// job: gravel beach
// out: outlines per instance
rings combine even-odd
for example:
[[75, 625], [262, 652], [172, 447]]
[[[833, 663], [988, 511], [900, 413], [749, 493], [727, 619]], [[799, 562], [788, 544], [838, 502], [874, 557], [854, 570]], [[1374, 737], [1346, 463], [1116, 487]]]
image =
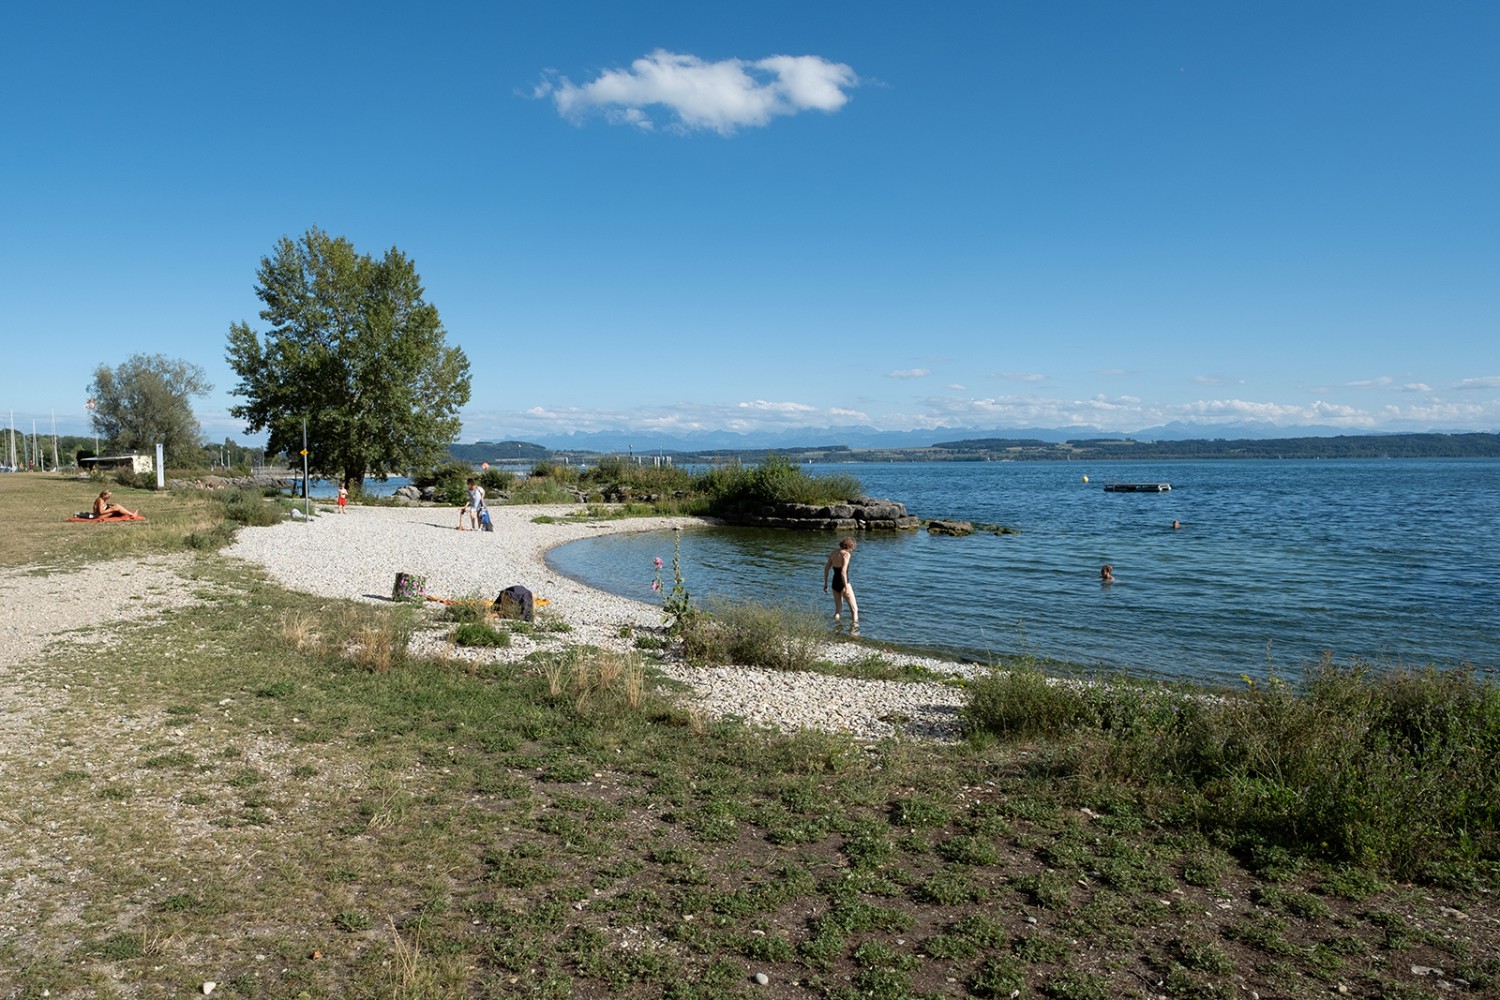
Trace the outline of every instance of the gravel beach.
[[[413, 643], [418, 653], [442, 650], [451, 656], [509, 663], [562, 641], [620, 651], [632, 649], [632, 638], [622, 636], [622, 625], [636, 632], [661, 626], [661, 607], [596, 590], [548, 568], [544, 553], [558, 545], [599, 534], [669, 528], [700, 529], [708, 523], [695, 518], [633, 518], [620, 520], [535, 522], [541, 516], [561, 517], [579, 512], [577, 505], [490, 507], [494, 532], [458, 531], [456, 507], [349, 507], [344, 515], [329, 512], [268, 527], [242, 529], [224, 554], [263, 566], [271, 577], [288, 588], [324, 596], [383, 603], [389, 601], [397, 572], [426, 577], [426, 593], [445, 598], [481, 597], [491, 601], [505, 587], [519, 584], [547, 603], [540, 611], [560, 618], [570, 626], [568, 633], [515, 638], [511, 647], [494, 650], [459, 649], [448, 643], [443, 629], [423, 631]], [[665, 674], [693, 687], [692, 707], [706, 717], [738, 716], [756, 724], [784, 729], [813, 728], [847, 732], [860, 739], [877, 739], [899, 734], [949, 740], [958, 736], [957, 713], [963, 693], [947, 685], [870, 681], [733, 666], [697, 667], [670, 661], [658, 665]], [[838, 660], [865, 658], [872, 650], [855, 643], [831, 641], [821, 655]], [[899, 663], [917, 663], [944, 674], [961, 672], [957, 664], [902, 655]], [[653, 567], [643, 566], [642, 594], [648, 594]]]

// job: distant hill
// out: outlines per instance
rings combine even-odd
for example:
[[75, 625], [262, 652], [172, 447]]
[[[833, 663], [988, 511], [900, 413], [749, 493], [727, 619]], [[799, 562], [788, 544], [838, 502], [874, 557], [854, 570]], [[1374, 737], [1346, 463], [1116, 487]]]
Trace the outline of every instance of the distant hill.
[[542, 461], [550, 457], [553, 451], [541, 445], [518, 441], [505, 441], [501, 442], [479, 442], [471, 444], [454, 444], [449, 446], [449, 452], [454, 460], [475, 465], [490, 462]]
[[746, 437], [729, 435], [730, 445], [665, 446], [599, 447], [613, 440], [601, 434], [566, 438], [566, 447], [550, 448], [542, 444], [514, 441], [450, 445], [453, 459], [477, 466], [485, 462], [536, 462], [563, 457], [590, 461], [602, 455], [668, 456], [678, 463], [709, 464], [734, 460], [755, 464], [771, 453], [798, 461], [942, 461], [1082, 459], [1336, 458], [1500, 458], [1500, 433], [1406, 433], [1400, 434], [1312, 436], [1269, 438], [1146, 440], [1125, 436], [1080, 436], [1052, 441], [1038, 436], [968, 437], [932, 443], [930, 434], [913, 439], [903, 435], [895, 445], [805, 444], [752, 445]]
[[1132, 439], [1074, 439], [1059, 445], [999, 438], [969, 439], [935, 444], [933, 450], [948, 453], [942, 457], [1111, 458], [1150, 459], [1232, 458], [1452, 458], [1500, 457], [1500, 435], [1480, 433], [1448, 434], [1416, 433], [1408, 434], [1318, 436], [1262, 439], [1211, 439], [1140, 441]]

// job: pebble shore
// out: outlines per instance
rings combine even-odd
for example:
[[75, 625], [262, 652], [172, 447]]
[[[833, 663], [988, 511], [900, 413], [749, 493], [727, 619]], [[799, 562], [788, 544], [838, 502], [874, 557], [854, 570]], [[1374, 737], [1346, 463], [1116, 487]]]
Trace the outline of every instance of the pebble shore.
[[[224, 554], [260, 565], [274, 580], [295, 591], [372, 602], [389, 602], [397, 572], [425, 576], [427, 595], [493, 600], [502, 588], [519, 584], [547, 603], [537, 611], [568, 623], [568, 632], [514, 637], [511, 647], [489, 650], [457, 648], [447, 641], [445, 628], [426, 629], [414, 641], [414, 650], [493, 662], [515, 662], [533, 651], [566, 642], [622, 652], [633, 650], [634, 636], [660, 629], [661, 607], [600, 591], [553, 571], [544, 554], [557, 545], [600, 534], [679, 527], [690, 532], [709, 523], [695, 518], [655, 518], [537, 523], [539, 517], [561, 518], [579, 512], [577, 505], [491, 507], [494, 532], [459, 531], [456, 507], [368, 507], [351, 505], [343, 515], [324, 507], [310, 519], [292, 519], [271, 527], [242, 528]], [[873, 741], [899, 734], [939, 740], [957, 739], [962, 692], [951, 685], [864, 680], [734, 666], [698, 667], [668, 660], [657, 665], [664, 674], [693, 688], [687, 706], [707, 718], [740, 717], [754, 724], [786, 730], [815, 728]], [[868, 658], [871, 647], [831, 640], [820, 656], [837, 661]], [[902, 655], [891, 662], [918, 664], [940, 675], [961, 675], [967, 668], [945, 661]], [[649, 594], [652, 567], [642, 567], [643, 593]]]

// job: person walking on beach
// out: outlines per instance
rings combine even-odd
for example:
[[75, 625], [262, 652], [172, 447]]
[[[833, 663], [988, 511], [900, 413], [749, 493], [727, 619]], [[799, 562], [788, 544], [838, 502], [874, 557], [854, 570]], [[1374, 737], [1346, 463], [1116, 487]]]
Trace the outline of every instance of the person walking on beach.
[[345, 514], [348, 501], [348, 491], [346, 485], [340, 485], [337, 497], [337, 508], [339, 514]]
[[459, 529], [464, 530], [464, 521], [467, 516], [473, 529], [477, 531], [480, 526], [480, 513], [484, 505], [484, 489], [471, 477], [467, 482], [467, 498], [465, 506], [461, 509], [459, 517]]
[[833, 598], [835, 609], [835, 623], [840, 622], [843, 602], [847, 601], [851, 618], [851, 626], [857, 629], [859, 620], [855, 595], [849, 580], [849, 564], [857, 543], [853, 537], [845, 537], [839, 543], [838, 548], [831, 553], [825, 563], [823, 591], [828, 594], [830, 587], [830, 572]]

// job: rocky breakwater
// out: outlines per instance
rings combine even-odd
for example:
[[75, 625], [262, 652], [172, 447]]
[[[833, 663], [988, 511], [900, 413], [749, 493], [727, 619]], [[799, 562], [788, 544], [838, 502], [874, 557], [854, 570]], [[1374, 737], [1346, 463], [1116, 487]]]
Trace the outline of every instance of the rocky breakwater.
[[907, 513], [903, 504], [888, 500], [863, 497], [840, 503], [817, 505], [794, 503], [775, 503], [745, 506], [736, 510], [720, 513], [726, 523], [748, 526], [840, 531], [913, 530], [921, 525], [920, 519]]

